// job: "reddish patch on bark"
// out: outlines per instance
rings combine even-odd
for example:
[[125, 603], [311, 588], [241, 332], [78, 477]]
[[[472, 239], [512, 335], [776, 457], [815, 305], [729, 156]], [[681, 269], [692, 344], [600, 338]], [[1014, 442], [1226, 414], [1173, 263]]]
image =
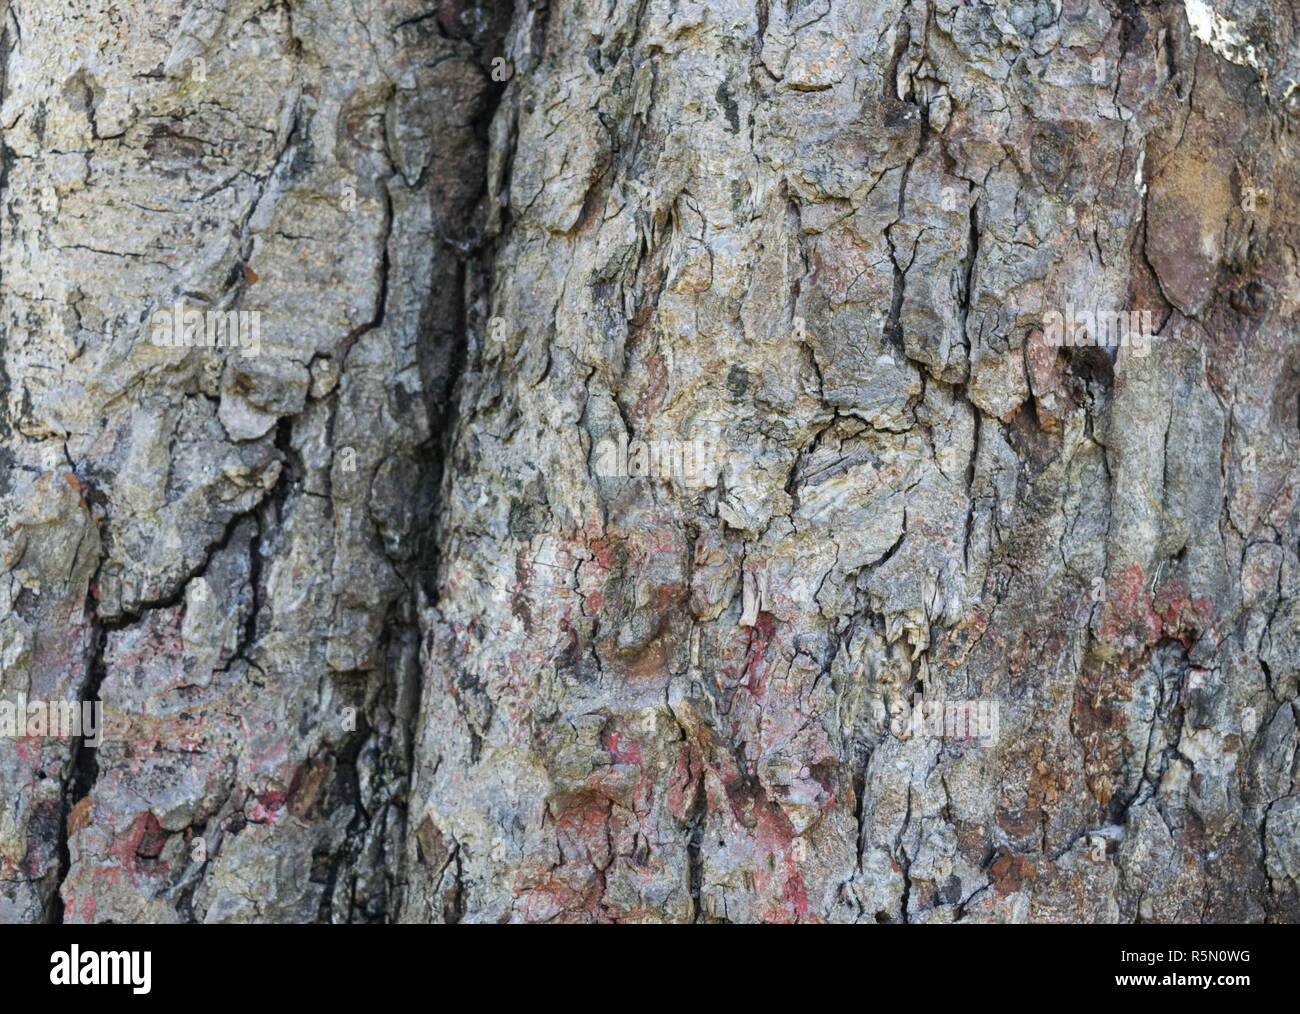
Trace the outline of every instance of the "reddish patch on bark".
[[139, 859], [157, 860], [167, 841], [168, 835], [152, 811], [146, 811], [141, 831], [137, 838], [134, 853]]
[[618, 733], [611, 733], [602, 743], [602, 747], [614, 758], [615, 763], [622, 764], [632, 764], [640, 767], [643, 763], [643, 757], [639, 745], [634, 742], [629, 745], [626, 750], [620, 750]]
[[1041, 821], [1040, 811], [1024, 811], [1020, 810], [1012, 811], [1004, 807], [999, 807], [995, 813], [995, 821], [1003, 831], [1015, 838], [1031, 838], [1037, 835]]
[[280, 811], [284, 809], [287, 797], [287, 793], [280, 791], [268, 791], [257, 796], [257, 803], [247, 817], [250, 823], [273, 825]]
[[111, 858], [115, 859], [133, 876], [140, 873], [152, 875], [167, 870], [167, 864], [158, 861], [169, 835], [163, 828], [151, 809], [137, 817], [124, 834], [114, 839], [108, 850]]
[[1212, 600], [1205, 597], [1193, 597], [1176, 579], [1162, 585], [1153, 594], [1145, 588], [1141, 568], [1133, 563], [1107, 584], [1112, 596], [1104, 603], [1098, 627], [1098, 634], [1103, 639], [1131, 651], [1153, 646], [1161, 636], [1176, 638], [1189, 647], [1212, 627], [1218, 612]]
[[[87, 498], [89, 491], [89, 487], [84, 483], [72, 472], [63, 472], [60, 473], [71, 488], [78, 496], [82, 510], [88, 514], [91, 513]], [[96, 520], [96, 527], [101, 527], [101, 520]]]
[[[95, 898], [93, 893], [89, 893], [80, 900], [80, 921], [89, 923], [94, 921], [96, 906]], [[78, 898], [69, 894], [64, 903], [64, 922], [71, 922], [77, 914]]]
[[605, 872], [614, 859], [611, 843], [611, 801], [592, 792], [580, 792], [566, 799], [556, 821], [555, 836], [561, 860], [559, 865], [548, 869], [520, 870], [513, 888], [521, 896], [520, 905], [524, 919], [530, 922], [613, 922], [613, 917], [602, 902], [605, 889]]
[[617, 564], [619, 544], [607, 537], [601, 537], [591, 541], [588, 547], [592, 555], [591, 563], [595, 565], [601, 575], [606, 575], [613, 571]]
[[746, 653], [744, 670], [747, 678], [741, 682], [746, 683], [751, 693], [757, 697], [763, 694], [768, 679], [779, 660], [779, 653], [771, 653], [774, 642], [779, 645], [776, 636], [775, 618], [771, 613], [760, 611], [755, 619]]
[[1212, 601], [1204, 596], [1193, 599], [1177, 580], [1173, 580], [1159, 588], [1154, 601], [1154, 608], [1162, 623], [1162, 630], [1165, 636], [1176, 638], [1188, 648], [1203, 635], [1213, 624], [1217, 611]]
[[760, 896], [781, 899], [781, 907], [773, 908], [770, 903], [761, 916], [764, 921], [781, 923], [798, 922], [807, 915], [809, 908], [805, 883], [793, 854], [794, 828], [779, 805], [768, 798], [765, 790], [758, 788], [753, 797], [753, 813], [758, 822], [755, 829], [759, 853], [754, 875], [755, 886]]
[[1144, 586], [1144, 577], [1141, 567], [1134, 562], [1107, 583], [1108, 599], [1103, 603], [1097, 627], [1098, 636], [1103, 640], [1128, 650], [1139, 650], [1153, 644], [1158, 640], [1161, 630], [1161, 619], [1153, 610]]
[[1003, 896], [1017, 892], [1028, 882], [1033, 881], [1037, 875], [1037, 865], [1035, 860], [1000, 849], [990, 868], [990, 878], [995, 892]]
[[1146, 588], [1141, 568], [1134, 563], [1119, 573], [1107, 586], [1111, 596], [1103, 603], [1097, 630], [1099, 638], [1120, 650], [1120, 659], [1097, 666], [1086, 667], [1075, 690], [1071, 729], [1085, 751], [1084, 773], [1091, 795], [1104, 806], [1110, 801], [1119, 785], [1125, 757], [1131, 749], [1125, 736], [1126, 712], [1121, 705], [1131, 700], [1135, 669], [1144, 664], [1146, 656], [1162, 637], [1176, 639], [1189, 649], [1214, 625], [1216, 610], [1212, 601], [1204, 597], [1194, 598], [1175, 579], [1163, 585], [1153, 594]]
[[666, 798], [666, 804], [669, 812], [679, 821], [685, 821], [694, 803], [696, 797], [698, 774], [703, 765], [701, 750], [698, 743], [692, 742], [687, 750], [680, 751], [673, 771]]

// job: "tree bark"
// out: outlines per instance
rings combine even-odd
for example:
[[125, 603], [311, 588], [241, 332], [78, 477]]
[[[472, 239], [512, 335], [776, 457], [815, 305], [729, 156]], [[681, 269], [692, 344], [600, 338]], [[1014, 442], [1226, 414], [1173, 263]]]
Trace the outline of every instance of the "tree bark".
[[[1188, 4], [648, 3], [564, 3], [515, 18], [508, 49], [517, 67], [495, 119], [488, 194], [498, 212], [490, 327], [471, 336], [439, 522], [442, 559], [416, 740], [409, 920], [1288, 920], [1296, 917], [1297, 448], [1297, 273], [1295, 11], [1287, 4], [1239, 4], [1212, 18]], [[1052, 349], [1044, 340], [1044, 314], [1067, 307], [1152, 312], [1150, 347]], [[623, 477], [621, 440], [661, 452], [701, 440], [718, 476]], [[915, 698], [997, 707], [998, 733], [967, 738], [912, 728]]]
[[[448, 3], [433, 14], [414, 0], [341, 3], [336, 0], [153, 0], [125, 5], [3, 4], [4, 219], [2, 228], [3, 344], [3, 700], [103, 700], [109, 728], [97, 751], [63, 738], [0, 739], [0, 919], [24, 921], [286, 921], [391, 919], [396, 910], [418, 681], [417, 594], [436, 558], [431, 540], [445, 415], [472, 271], [473, 208], [482, 190], [491, 81], [479, 61], [498, 29], [489, 12]], [[261, 314], [257, 348], [158, 347], [153, 314], [178, 304], [200, 312], [234, 309]]]
[[[1140, 3], [817, 0], [462, 3], [458, 0], [153, 0], [74, 13], [8, 0], [0, 43], [4, 216], [0, 224], [0, 700], [102, 701], [109, 725], [98, 750], [66, 737], [0, 736], [0, 921], [1289, 921], [1300, 918], [1300, 808], [1296, 753], [1300, 666], [1300, 188], [1296, 174], [1300, 15], [1284, 0]], [[259, 349], [159, 346], [155, 312], [187, 309], [260, 313]], [[1133, 324], [1121, 348], [1098, 342], [1098, 315]], [[1057, 348], [1053, 313], [1092, 322]]]

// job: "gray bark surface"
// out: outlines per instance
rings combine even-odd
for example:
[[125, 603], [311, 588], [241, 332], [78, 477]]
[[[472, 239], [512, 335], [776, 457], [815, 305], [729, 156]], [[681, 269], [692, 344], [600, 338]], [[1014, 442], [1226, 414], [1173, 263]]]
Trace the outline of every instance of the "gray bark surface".
[[[1300, 138], [1300, 10], [1287, 0], [1127, 1], [591, 0], [480, 6], [455, 0], [141, 0], [128, 4], [51, 5], [0, 1], [0, 700], [102, 701], [109, 725], [99, 750], [58, 736], [0, 736], [0, 921], [833, 921], [1292, 921], [1300, 917], [1300, 516]], [[177, 305], [260, 314], [259, 351], [156, 345], [154, 314]], [[1051, 347], [1045, 315], [1068, 309], [1151, 312], [1150, 347]], [[977, 731], [910, 725], [917, 700], [973, 706]]]

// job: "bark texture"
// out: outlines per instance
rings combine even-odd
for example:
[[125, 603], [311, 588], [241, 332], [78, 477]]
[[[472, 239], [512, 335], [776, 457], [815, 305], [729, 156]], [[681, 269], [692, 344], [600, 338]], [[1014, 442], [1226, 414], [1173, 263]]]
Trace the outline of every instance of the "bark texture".
[[[105, 921], [383, 920], [395, 911], [418, 684], [417, 589], [430, 578], [441, 431], [462, 325], [475, 204], [483, 187], [489, 81], [478, 58], [496, 29], [487, 12], [447, 3], [433, 13], [417, 1], [136, 0], [129, 4], [3, 4], [4, 141], [2, 482], [3, 691], [41, 700], [102, 698], [111, 726], [99, 751], [54, 738], [0, 740], [0, 918]], [[150, 315], [181, 300], [193, 307], [259, 311], [261, 350], [155, 347]]]
[[[1289, 921], [1300, 918], [1300, 178], [1300, 13], [1290, 1], [926, 0], [566, 0], [480, 6], [455, 0], [151, 0], [59, 6], [1, 1], [0, 447], [0, 699], [103, 700], [110, 724], [98, 751], [53, 737], [0, 737], [0, 919], [15, 921]], [[151, 317], [177, 304], [261, 313], [261, 352], [155, 346]], [[1150, 348], [1050, 347], [1043, 318], [1068, 307], [1152, 312]], [[908, 728], [917, 698], [997, 706], [994, 735]], [[705, 451], [704, 469], [637, 474], [647, 445], [662, 459]]]

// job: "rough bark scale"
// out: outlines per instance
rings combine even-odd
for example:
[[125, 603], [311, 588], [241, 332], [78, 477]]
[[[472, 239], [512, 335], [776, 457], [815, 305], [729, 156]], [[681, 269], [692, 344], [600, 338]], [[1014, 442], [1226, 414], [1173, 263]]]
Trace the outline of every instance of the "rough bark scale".
[[[1279, 921], [1300, 918], [1300, 807], [1296, 758], [1300, 656], [1300, 184], [1300, 14], [1285, 0], [1148, 3], [578, 0], [497, 8], [406, 0], [151, 1], [72, 12], [9, 0], [1, 43], [4, 219], [0, 222], [2, 698], [103, 699], [114, 724], [98, 752], [58, 739], [0, 739], [0, 918], [11, 920]], [[151, 345], [149, 315], [177, 301], [262, 312], [261, 355]], [[1046, 347], [1043, 314], [1067, 306], [1152, 311], [1151, 350]], [[623, 442], [706, 443], [717, 459], [703, 483], [607, 474], [606, 450]], [[900, 736], [889, 720], [918, 696], [997, 703], [997, 737]]]

